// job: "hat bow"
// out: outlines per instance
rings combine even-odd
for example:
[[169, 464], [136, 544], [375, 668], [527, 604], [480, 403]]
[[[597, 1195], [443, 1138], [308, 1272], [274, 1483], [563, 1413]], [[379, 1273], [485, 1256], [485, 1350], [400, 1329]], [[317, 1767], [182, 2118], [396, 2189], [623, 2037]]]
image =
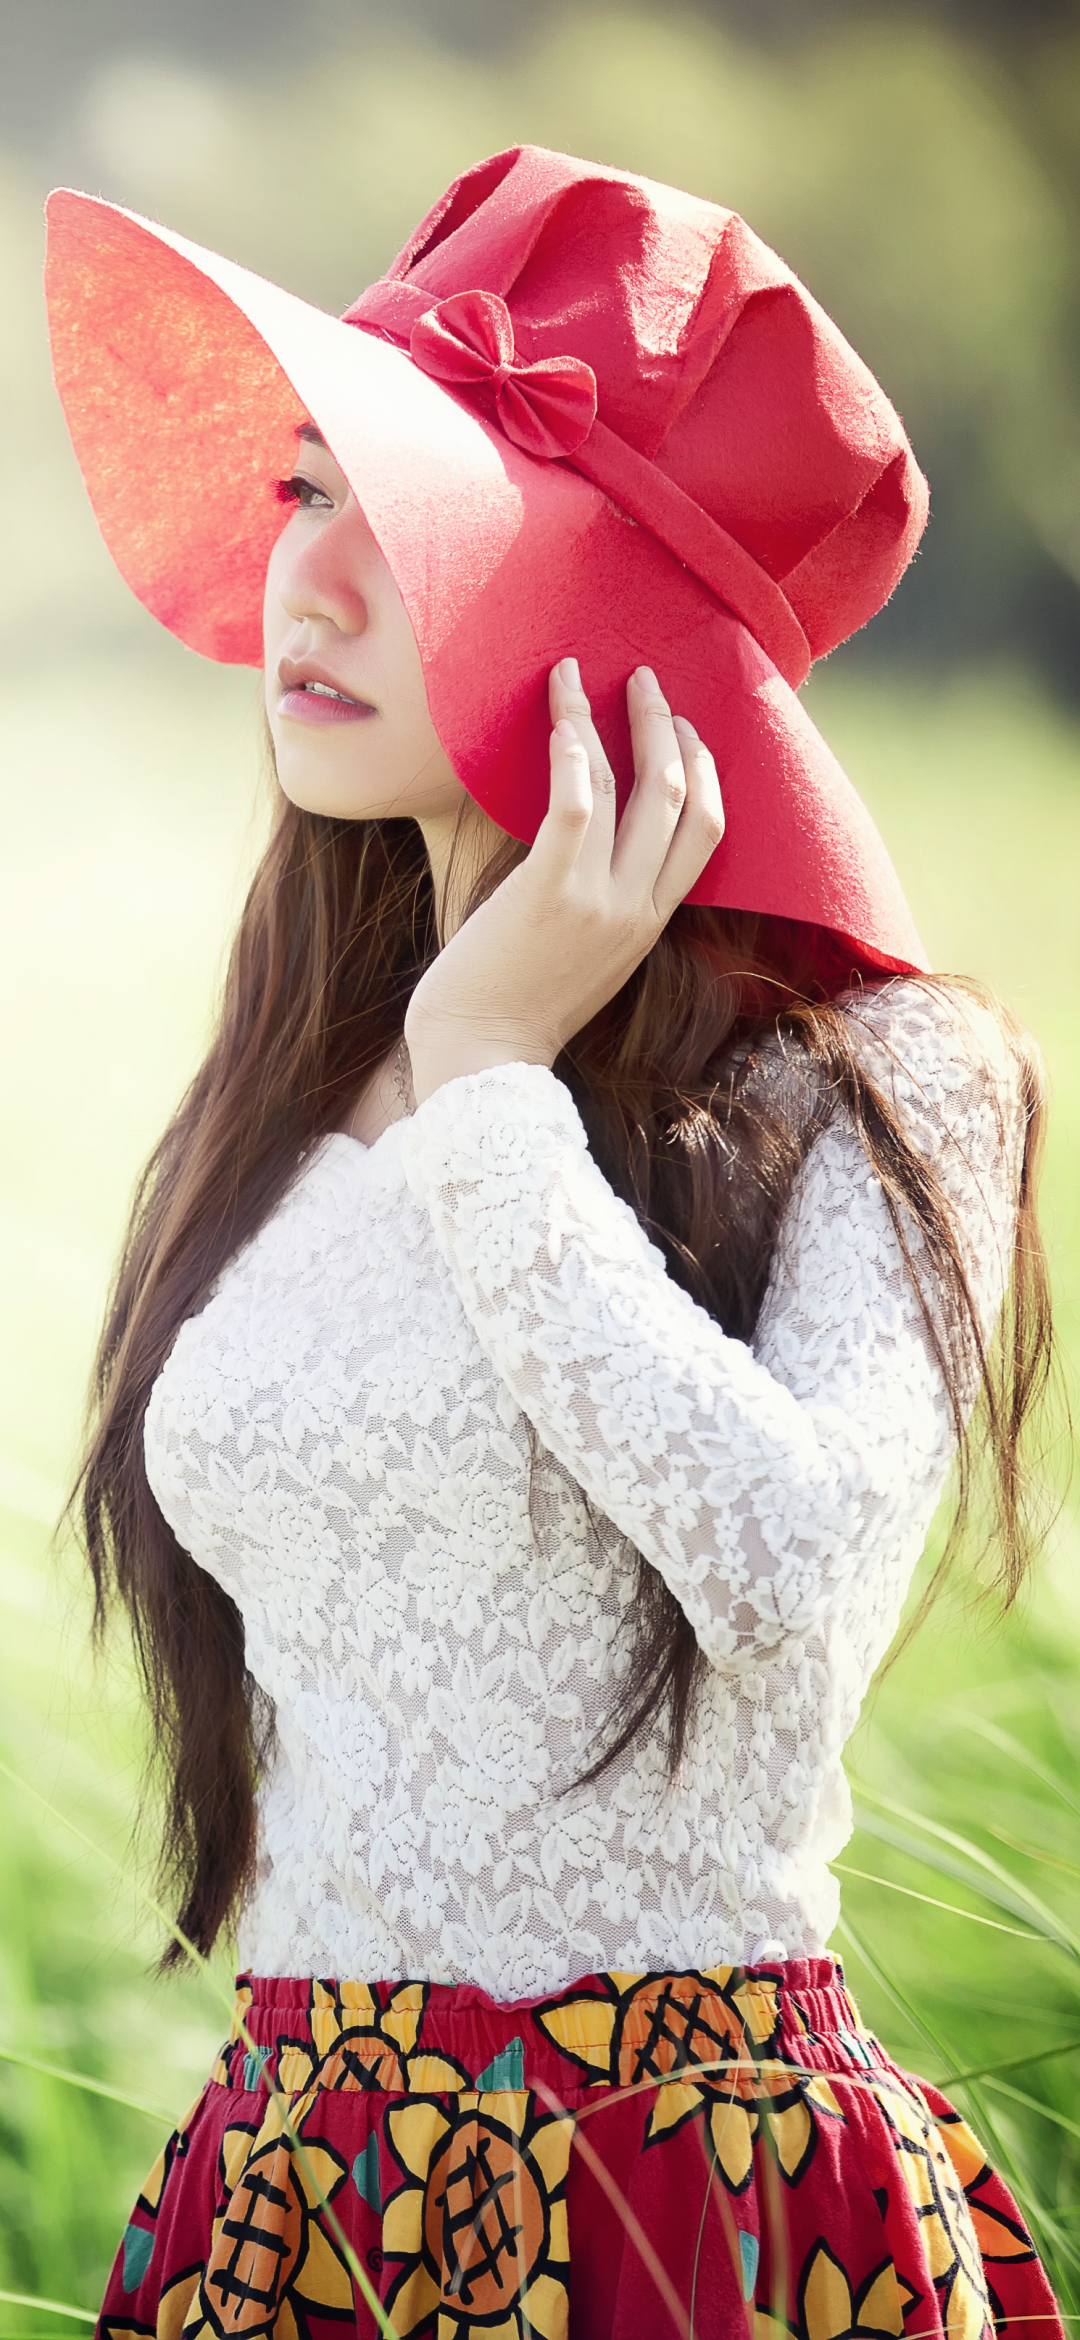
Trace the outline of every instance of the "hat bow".
[[511, 315], [502, 297], [481, 289], [451, 295], [424, 312], [412, 327], [409, 345], [411, 359], [424, 371], [451, 386], [463, 389], [480, 388], [494, 395], [496, 419], [506, 436], [531, 456], [548, 459], [573, 455], [590, 433], [597, 415], [597, 387], [594, 372], [586, 361], [567, 355], [526, 363], [518, 362]]

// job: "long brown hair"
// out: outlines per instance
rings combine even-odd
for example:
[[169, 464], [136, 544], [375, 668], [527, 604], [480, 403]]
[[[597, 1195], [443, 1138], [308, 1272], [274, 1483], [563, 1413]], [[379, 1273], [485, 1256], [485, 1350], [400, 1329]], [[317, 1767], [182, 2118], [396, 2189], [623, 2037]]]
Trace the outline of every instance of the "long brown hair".
[[[205, 1953], [235, 1914], [253, 1875], [256, 1785], [274, 1717], [246, 1669], [242, 1622], [233, 1601], [182, 1549], [150, 1495], [142, 1453], [147, 1397], [183, 1321], [201, 1306], [228, 1260], [275, 1209], [312, 1145], [341, 1121], [364, 1080], [400, 1035], [410, 991], [439, 943], [431, 877], [420, 832], [411, 821], [344, 821], [300, 811], [282, 799], [275, 830], [253, 881], [232, 950], [216, 1034], [203, 1063], [139, 1183], [95, 1368], [89, 1448], [76, 1491], [94, 1583], [97, 1630], [117, 1596], [127, 1607], [150, 1709], [154, 1754], [165, 1788], [162, 1878], [186, 1934]], [[957, 1528], [967, 1507], [974, 1439], [964, 1428], [972, 1379], [981, 1385], [981, 1442], [995, 1490], [998, 1575], [1006, 1600], [1016, 1592], [1032, 1548], [1019, 1436], [1049, 1369], [1049, 1305], [1034, 1209], [1043, 1102], [1037, 1055], [1009, 1020], [1028, 1115], [1014, 1271], [1005, 1320], [989, 1355], [985, 1353], [946, 1196], [860, 1060], [856, 1025], [834, 1002], [851, 978], [851, 953], [797, 922], [683, 905], [630, 981], [575, 1039], [555, 1067], [578, 1103], [598, 1165], [662, 1249], [670, 1274], [737, 1339], [752, 1338], [783, 1208], [808, 1147], [832, 1113], [848, 1113], [879, 1176], [951, 1400], [960, 1460]], [[682, 1755], [705, 1662], [685, 1614], [658, 1574], [640, 1557], [629, 1666], [587, 1778], [601, 1770], [642, 1730], [661, 1721], [672, 1767]], [[474, 887], [467, 913], [488, 895], [525, 849], [507, 841]], [[761, 1042], [780, 1030], [788, 1075], [780, 1084], [761, 1080]], [[921, 1287], [912, 1256], [917, 1243], [932, 1288]]]

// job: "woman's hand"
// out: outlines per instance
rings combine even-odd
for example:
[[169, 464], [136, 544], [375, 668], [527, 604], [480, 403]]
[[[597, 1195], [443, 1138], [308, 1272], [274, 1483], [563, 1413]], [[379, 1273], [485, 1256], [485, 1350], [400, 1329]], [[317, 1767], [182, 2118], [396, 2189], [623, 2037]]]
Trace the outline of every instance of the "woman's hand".
[[713, 758], [688, 721], [671, 715], [651, 669], [638, 668], [626, 686], [636, 781], [616, 830], [614, 778], [593, 723], [575, 660], [567, 658], [551, 672], [551, 791], [549, 808], [528, 856], [451, 938], [413, 992], [405, 1027], [418, 1102], [453, 1077], [515, 1060], [551, 1066], [566, 1043], [623, 986], [702, 871], [724, 833], [724, 812]]

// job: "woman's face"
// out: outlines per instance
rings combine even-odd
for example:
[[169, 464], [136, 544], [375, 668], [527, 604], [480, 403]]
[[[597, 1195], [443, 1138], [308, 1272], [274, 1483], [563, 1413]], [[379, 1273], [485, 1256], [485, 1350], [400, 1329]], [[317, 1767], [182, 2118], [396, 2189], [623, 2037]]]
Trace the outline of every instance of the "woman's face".
[[289, 491], [295, 507], [269, 558], [264, 605], [265, 694], [279, 780], [288, 798], [305, 810], [347, 818], [406, 816], [429, 821], [458, 812], [465, 794], [435, 731], [428, 709], [420, 657], [408, 615], [386, 561], [340, 468], [316, 432], [303, 434]]

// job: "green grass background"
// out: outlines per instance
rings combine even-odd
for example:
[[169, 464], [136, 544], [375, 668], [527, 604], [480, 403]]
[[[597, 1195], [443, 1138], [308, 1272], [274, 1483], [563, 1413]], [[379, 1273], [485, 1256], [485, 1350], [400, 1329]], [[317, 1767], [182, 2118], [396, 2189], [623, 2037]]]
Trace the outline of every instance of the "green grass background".
[[[145, 649], [25, 672], [7, 681], [0, 722], [6, 772], [0, 946], [9, 1035], [0, 1160], [0, 1244], [7, 1301], [0, 1357], [0, 1755], [16, 1778], [0, 1773], [0, 2052], [71, 2070], [151, 2109], [144, 2112], [11, 2061], [0, 2061], [0, 2290], [94, 2309], [131, 2199], [167, 2125], [196, 2093], [223, 2030], [222, 2008], [206, 1978], [158, 1983], [151, 1970], [160, 1931], [131, 1882], [141, 1728], [125, 1653], [94, 1670], [77, 1554], [50, 1551], [50, 1529], [76, 1452], [82, 1388], [131, 1181], [201, 1047], [227, 929], [262, 828], [252, 676], [210, 669], [147, 631]], [[1064, 1510], [1025, 1604], [997, 1629], [973, 1603], [965, 1572], [873, 1696], [850, 1752], [862, 1824], [843, 1862], [888, 1883], [845, 1874], [842, 1950], [857, 1996], [889, 2047], [930, 2077], [1010, 2066], [955, 2092], [1024, 2198], [1068, 2308], [1080, 2311], [1080, 2053], [1042, 2054], [1080, 2040], [1080, 1772], [1078, 1538]], [[1007, 672], [979, 675], [938, 687], [826, 673], [811, 686], [812, 709], [871, 804], [895, 853], [935, 963], [987, 976], [1012, 1000], [1046, 1047], [1057, 1095], [1045, 1194], [1065, 1347], [1075, 1354], [1080, 1295], [1080, 915], [1080, 726]], [[8, 2301], [0, 2306], [0, 2336], [79, 2330], [77, 2321]], [[1063, 1486], [1068, 1456], [1062, 1436], [1049, 1466]]]

